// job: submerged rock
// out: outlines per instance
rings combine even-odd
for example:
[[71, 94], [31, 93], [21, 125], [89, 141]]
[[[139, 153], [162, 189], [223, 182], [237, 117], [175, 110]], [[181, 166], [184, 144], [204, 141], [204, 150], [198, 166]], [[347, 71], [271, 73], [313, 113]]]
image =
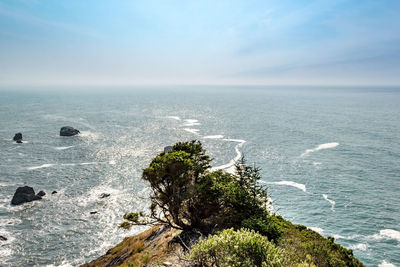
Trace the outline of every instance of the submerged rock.
[[76, 135], [80, 133], [80, 131], [70, 126], [65, 126], [60, 129], [60, 136], [72, 136]]
[[100, 198], [105, 198], [110, 196], [110, 194], [106, 193], [102, 193], [100, 196]]
[[22, 143], [22, 138], [23, 140], [22, 133], [16, 133], [13, 138], [13, 140], [17, 142], [18, 143]]
[[33, 201], [37, 200], [41, 200], [43, 198], [39, 195], [36, 195], [33, 188], [28, 186], [23, 186], [25, 187], [18, 187], [12, 199], [11, 204], [14, 205], [19, 205], [24, 203]]

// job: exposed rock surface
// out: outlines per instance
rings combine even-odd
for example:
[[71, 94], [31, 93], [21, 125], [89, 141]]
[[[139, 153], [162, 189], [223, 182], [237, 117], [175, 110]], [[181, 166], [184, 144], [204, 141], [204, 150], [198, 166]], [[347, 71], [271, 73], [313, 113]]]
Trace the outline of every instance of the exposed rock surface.
[[6, 241], [9, 240], [5, 237], [0, 235], [0, 241]]
[[76, 135], [80, 133], [80, 131], [70, 126], [65, 126], [60, 129], [60, 136], [72, 136]]
[[18, 143], [22, 143], [23, 137], [22, 138], [22, 133], [16, 133], [13, 138], [13, 140], [17, 142]]
[[103, 193], [98, 197], [101, 198], [105, 198], [110, 196], [110, 194], [108, 193]]
[[46, 195], [47, 194], [43, 191], [40, 191], [36, 194], [41, 197], [42, 197]]
[[165, 147], [164, 148], [164, 153], [167, 154], [168, 154], [168, 152], [172, 150], [173, 147], [171, 146], [167, 146]]
[[50, 194], [57, 194], [59, 192], [56, 191], [54, 191]]
[[12, 199], [11, 204], [14, 205], [19, 205], [24, 203], [42, 199], [43, 198], [39, 195], [36, 195], [33, 188], [28, 186], [23, 186], [25, 187], [18, 187]]
[[99, 258], [81, 266], [84, 267], [111, 267], [131, 263], [135, 266], [145, 266], [149, 267], [162, 266], [184, 267], [193, 266], [191, 262], [184, 259], [184, 248], [175, 241], [174, 237], [180, 234], [180, 230], [174, 229], [166, 225], [157, 225], [135, 236], [125, 238], [121, 243], [107, 251], [107, 253]]

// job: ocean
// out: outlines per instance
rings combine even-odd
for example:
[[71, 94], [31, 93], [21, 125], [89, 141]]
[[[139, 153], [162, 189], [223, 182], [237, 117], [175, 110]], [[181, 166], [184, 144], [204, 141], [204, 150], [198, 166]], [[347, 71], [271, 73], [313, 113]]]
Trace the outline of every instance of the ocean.
[[[173, 87], [153, 88], [104, 88], [98, 92], [93, 88], [71, 91], [67, 88], [52, 88], [46, 91], [5, 90], [0, 93], [0, 235], [6, 237], [6, 241], [0, 241], [0, 266], [75, 266], [96, 258], [126, 237], [144, 231], [144, 226], [123, 230], [118, 227], [126, 212], [148, 210], [149, 185], [141, 180], [141, 172], [164, 147], [180, 141], [200, 140], [213, 159], [212, 166], [230, 170], [234, 161], [244, 155], [248, 163], [262, 167], [262, 183], [267, 186], [275, 211], [294, 223], [303, 224], [325, 236], [333, 236], [337, 242], [350, 249], [367, 266], [400, 266], [400, 88], [312, 87]], [[44, 199], [19, 206], [11, 206], [10, 202], [17, 187], [27, 185], [46, 192]], [[59, 137], [59, 129], [67, 125], [80, 129], [81, 135], [73, 137]], [[24, 144], [17, 144], [11, 140], [17, 131], [23, 134]], [[99, 198], [104, 192], [111, 195], [105, 198]]]

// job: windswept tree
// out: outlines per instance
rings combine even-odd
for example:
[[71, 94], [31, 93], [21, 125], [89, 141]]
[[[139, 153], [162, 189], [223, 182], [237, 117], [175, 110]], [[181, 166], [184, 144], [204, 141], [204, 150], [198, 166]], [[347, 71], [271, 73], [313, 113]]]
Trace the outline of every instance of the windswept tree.
[[[268, 213], [265, 207], [268, 200], [266, 189], [257, 183], [260, 178], [259, 169], [255, 167], [247, 166], [242, 158], [236, 165], [236, 174], [232, 174], [219, 170], [212, 172], [210, 166], [211, 159], [206, 153], [199, 141], [176, 143], [168, 153], [162, 152], [152, 160], [148, 168], [143, 170], [143, 179], [149, 182], [152, 190], [151, 201], [151, 217], [160, 222], [167, 223], [174, 227], [186, 230], [197, 229], [203, 232], [208, 232], [220, 228], [232, 227], [237, 228], [242, 227], [243, 222], [252, 218], [267, 218]], [[258, 222], [250, 221], [254, 224]]]

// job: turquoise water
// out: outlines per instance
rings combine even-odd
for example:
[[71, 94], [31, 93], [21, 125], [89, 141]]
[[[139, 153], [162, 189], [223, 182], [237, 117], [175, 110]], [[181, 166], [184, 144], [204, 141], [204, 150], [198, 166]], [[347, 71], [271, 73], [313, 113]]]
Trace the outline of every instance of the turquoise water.
[[[127, 236], [142, 231], [141, 227], [125, 231], [118, 228], [124, 212], [147, 209], [148, 186], [140, 179], [141, 171], [162, 148], [178, 141], [200, 139], [210, 155], [214, 158], [213, 165], [229, 169], [233, 159], [243, 154], [250, 163], [255, 163], [262, 168], [263, 182], [268, 185], [275, 210], [291, 221], [311, 227], [325, 236], [334, 236], [337, 242], [353, 250], [355, 255], [368, 266], [400, 266], [400, 203], [399, 199], [400, 177], [400, 90], [384, 88], [214, 88], [197, 87], [193, 88], [136, 89], [130, 92], [96, 93], [24, 93], [1, 92], [0, 100], [0, 235], [7, 237], [8, 241], [0, 241], [0, 266], [74, 266], [97, 257]], [[16, 188], [25, 184], [46, 192], [44, 200], [15, 207], [8, 205]], [[60, 127], [66, 125], [77, 127], [83, 134], [72, 138], [58, 137]], [[22, 132], [26, 142], [20, 145], [14, 144], [11, 140], [15, 132]], [[110, 197], [102, 199], [98, 197], [103, 193], [109, 193]], [[51, 196], [53, 189], [59, 192]], [[99, 212], [91, 216], [90, 211]]]

